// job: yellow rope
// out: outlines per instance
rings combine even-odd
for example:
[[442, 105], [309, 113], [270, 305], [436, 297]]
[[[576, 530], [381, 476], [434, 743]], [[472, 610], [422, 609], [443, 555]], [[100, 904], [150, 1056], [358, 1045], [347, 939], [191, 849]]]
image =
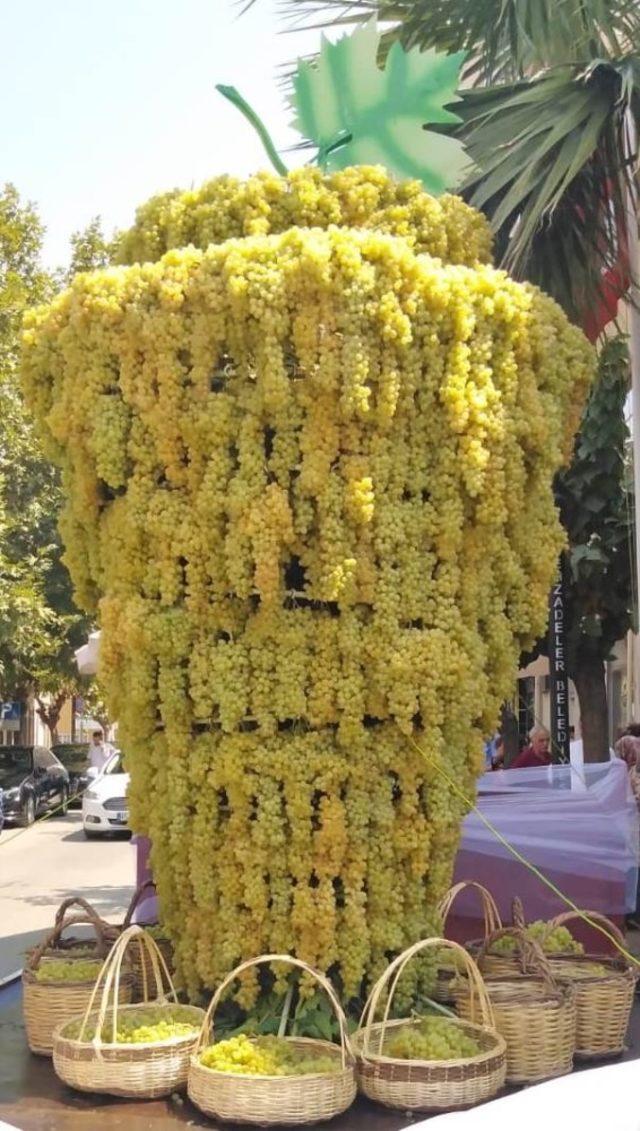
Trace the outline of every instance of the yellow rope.
[[445, 770], [440, 763], [424, 751], [411, 736], [410, 741], [416, 750], [441, 773], [451, 788], [470, 810], [474, 812], [497, 840], [521, 863], [555, 894], [588, 925], [603, 934], [628, 961], [640, 968], [640, 960], [618, 942], [614, 935], [605, 928], [593, 920], [584, 912], [516, 848], [505, 838], [493, 824], [481, 811], [476, 804], [469, 799]]

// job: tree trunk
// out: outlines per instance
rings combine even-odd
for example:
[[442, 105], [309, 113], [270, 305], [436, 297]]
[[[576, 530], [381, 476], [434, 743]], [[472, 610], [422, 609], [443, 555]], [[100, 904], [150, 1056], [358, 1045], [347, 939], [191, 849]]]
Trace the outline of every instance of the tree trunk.
[[609, 759], [608, 712], [604, 662], [596, 656], [582, 654], [577, 659], [576, 669], [573, 673], [573, 679], [579, 699], [584, 756], [584, 762], [601, 762]]
[[54, 745], [58, 742], [58, 732], [57, 728], [62, 708], [67, 697], [67, 693], [63, 692], [55, 697], [51, 703], [47, 704], [37, 695], [35, 697], [38, 705], [37, 712], [42, 722], [46, 725], [50, 732], [51, 738], [51, 744]]

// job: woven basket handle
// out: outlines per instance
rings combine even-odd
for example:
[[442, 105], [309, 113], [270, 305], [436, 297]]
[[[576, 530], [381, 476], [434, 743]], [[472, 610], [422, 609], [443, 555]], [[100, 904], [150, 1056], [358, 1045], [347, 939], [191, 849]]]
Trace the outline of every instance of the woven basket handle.
[[330, 982], [326, 977], [303, 961], [288, 955], [274, 954], [266, 954], [241, 963], [227, 975], [214, 994], [203, 1021], [195, 1052], [197, 1054], [202, 1049], [204, 1041], [210, 1036], [213, 1040], [214, 1030], [213, 1018], [224, 993], [239, 975], [253, 967], [267, 963], [282, 962], [295, 967], [309, 974], [325, 992], [333, 1008], [339, 1027], [342, 1065], [343, 1069], [354, 1062], [355, 1058], [351, 1048], [347, 1032], [346, 1020], [342, 1007]]
[[453, 905], [459, 894], [467, 888], [473, 888], [480, 894], [483, 912], [485, 937], [501, 928], [502, 923], [496, 903], [491, 893], [482, 885], [475, 881], [461, 881], [450, 888], [443, 898], [438, 907], [438, 911], [441, 917], [443, 931]]
[[539, 943], [527, 936], [524, 929], [518, 926], [502, 928], [485, 940], [478, 954], [477, 959], [479, 965], [486, 954], [490, 952], [492, 947], [497, 940], [504, 937], [513, 937], [516, 941], [520, 966], [523, 974], [533, 974], [542, 979], [549, 989], [556, 990], [557, 986], [551, 967]]
[[625, 940], [623, 934], [615, 924], [600, 912], [592, 911], [568, 911], [557, 915], [554, 919], [550, 920], [547, 926], [547, 934], [557, 927], [565, 924], [570, 921], [577, 919], [590, 924], [593, 920], [593, 925], [602, 925], [615, 939], [620, 944], [625, 947]]
[[[123, 962], [127, 949], [132, 942], [140, 946], [141, 961], [144, 961], [144, 949], [146, 949], [152, 967], [156, 988], [156, 1001], [162, 1003], [171, 998], [177, 1002], [177, 995], [163, 956], [154, 939], [150, 936], [139, 925], [133, 925], [125, 930], [114, 943], [97, 979], [84, 1015], [78, 1040], [82, 1041], [99, 993], [101, 991], [100, 1003], [98, 1007], [98, 1019], [92, 1042], [98, 1053], [102, 1046], [102, 1034], [107, 1012], [111, 1007], [112, 1019], [112, 1044], [116, 1041], [120, 984]], [[145, 1004], [149, 1001], [145, 979]], [[163, 981], [163, 973], [169, 993], [166, 993]]]
[[472, 1019], [475, 1015], [475, 1003], [477, 999], [482, 1027], [495, 1030], [495, 1023], [493, 1009], [484, 982], [477, 965], [463, 947], [453, 941], [441, 938], [429, 938], [418, 942], [399, 955], [386, 969], [376, 983], [362, 1014], [360, 1025], [364, 1032], [362, 1051], [364, 1056], [369, 1055], [371, 1031], [381, 996], [389, 983], [393, 979], [387, 998], [385, 1010], [379, 1036], [379, 1054], [382, 1048], [390, 1011], [399, 979], [408, 963], [418, 954], [428, 949], [450, 949], [461, 961], [468, 979], [471, 992]]
[[56, 943], [67, 929], [71, 927], [81, 925], [93, 927], [100, 945], [106, 953], [108, 949], [108, 940], [106, 936], [106, 930], [107, 924], [94, 913], [90, 915], [86, 914], [63, 918], [60, 922], [56, 922], [51, 930], [39, 945], [35, 947], [28, 959], [27, 967], [33, 970], [37, 969], [47, 949]]
[[94, 917], [101, 918], [93, 906], [81, 896], [70, 896], [61, 903], [56, 913], [54, 924], [56, 925], [64, 919], [71, 908], [76, 907], [80, 908], [83, 913], [92, 918]]
[[523, 904], [521, 898], [517, 896], [512, 900], [512, 925], [517, 928], [524, 930], [526, 929], [526, 921]]
[[142, 882], [135, 891], [128, 907], [123, 923], [123, 930], [129, 927], [132, 921], [133, 915], [143, 896], [147, 890], [152, 889], [155, 891], [155, 884], [153, 880], [149, 879]]

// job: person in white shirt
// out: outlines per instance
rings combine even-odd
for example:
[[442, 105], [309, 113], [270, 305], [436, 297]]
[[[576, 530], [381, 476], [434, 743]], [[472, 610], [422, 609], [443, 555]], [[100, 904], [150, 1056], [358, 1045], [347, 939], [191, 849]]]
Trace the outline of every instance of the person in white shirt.
[[101, 773], [106, 764], [114, 753], [114, 749], [109, 743], [104, 741], [104, 736], [102, 730], [97, 730], [92, 733], [92, 741], [89, 754], [91, 766]]

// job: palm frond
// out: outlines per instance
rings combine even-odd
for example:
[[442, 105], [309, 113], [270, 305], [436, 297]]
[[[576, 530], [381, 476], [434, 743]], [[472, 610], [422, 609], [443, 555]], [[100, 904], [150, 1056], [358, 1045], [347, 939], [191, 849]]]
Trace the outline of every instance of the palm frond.
[[[280, 11], [290, 27], [347, 26], [363, 22], [375, 15], [379, 21], [392, 25], [390, 37], [399, 38], [405, 47], [435, 48], [448, 52], [467, 51], [470, 59], [467, 76], [471, 81], [484, 84], [516, 79], [562, 63], [585, 63], [591, 59], [619, 57], [630, 51], [640, 38], [640, 7], [635, 0], [280, 0]], [[247, 8], [258, 0], [248, 0]]]
[[488, 216], [493, 227], [502, 264], [516, 277], [530, 279], [554, 295], [570, 316], [582, 324], [591, 307], [603, 299], [604, 271], [620, 259], [620, 252], [627, 244], [627, 193], [634, 185], [636, 153], [631, 151], [627, 130], [629, 111], [637, 122], [640, 109], [640, 62], [634, 56], [614, 62], [598, 60], [587, 68], [560, 67], [533, 81], [463, 93], [463, 101], [455, 105], [464, 122], [459, 131], [477, 168], [465, 188], [465, 196]]

